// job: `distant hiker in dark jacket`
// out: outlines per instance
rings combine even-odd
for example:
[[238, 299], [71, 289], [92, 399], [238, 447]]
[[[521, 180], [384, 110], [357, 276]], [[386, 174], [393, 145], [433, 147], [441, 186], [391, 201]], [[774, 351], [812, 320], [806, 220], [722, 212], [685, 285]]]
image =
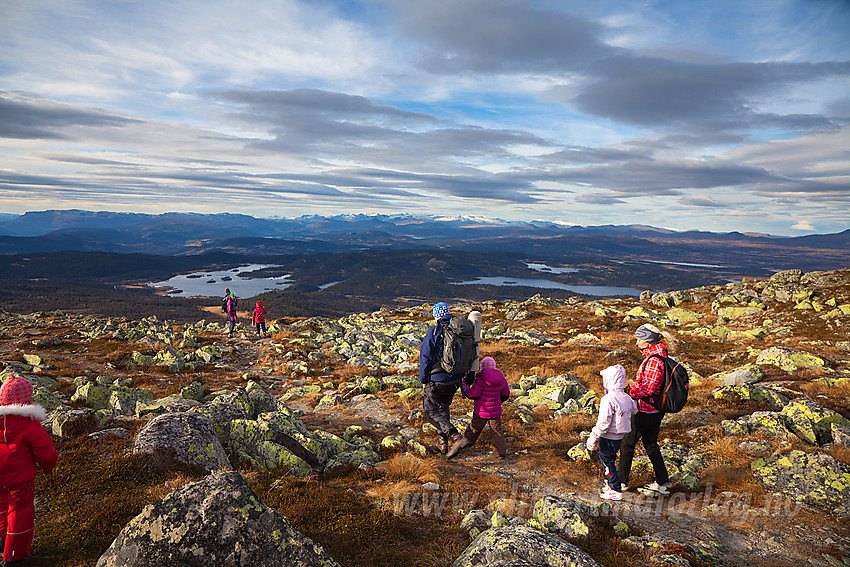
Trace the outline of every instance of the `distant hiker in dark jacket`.
[[658, 328], [650, 324], [643, 324], [635, 331], [636, 345], [642, 352], [644, 359], [637, 372], [635, 381], [625, 390], [638, 403], [638, 410], [633, 419], [631, 432], [623, 438], [618, 466], [618, 475], [623, 485], [623, 490], [628, 490], [628, 484], [635, 448], [638, 440], [642, 440], [645, 451], [652, 465], [656, 481], [644, 487], [647, 491], [663, 495], [669, 494], [670, 483], [668, 473], [658, 443], [660, 428], [664, 413], [660, 411], [645, 398], [661, 392], [664, 376], [664, 366], [662, 361], [657, 358], [649, 358], [653, 355], [667, 356], [667, 349], [662, 340], [662, 333]]
[[463, 437], [450, 421], [450, 405], [464, 375], [449, 375], [442, 368], [440, 362], [443, 349], [443, 326], [449, 323], [451, 316], [447, 303], [440, 302], [434, 305], [432, 312], [437, 324], [429, 328], [420, 347], [419, 368], [419, 378], [423, 385], [423, 406], [425, 417], [438, 430], [439, 440], [436, 448], [441, 454], [446, 454], [450, 440], [452, 444]]
[[225, 297], [224, 306], [229, 322], [228, 337], [232, 337], [237, 320], [237, 299], [235, 293], [231, 292]]
[[57, 453], [45, 429], [40, 422], [47, 416], [43, 406], [32, 404], [32, 386], [26, 379], [12, 374], [0, 388], [0, 469], [0, 548], [2, 552], [3, 565], [23, 564], [30, 553], [34, 530], [35, 513], [34, 502], [34, 479], [37, 473], [36, 464], [40, 465], [46, 475], [51, 473], [57, 461]]
[[267, 333], [265, 321], [265, 316], [268, 311], [264, 307], [261, 300], [256, 300], [256, 307], [252, 315], [252, 323], [256, 328], [258, 337], [265, 337]]
[[[467, 379], [461, 383], [462, 393], [466, 397], [474, 400], [473, 419], [460, 439], [454, 443], [445, 456], [449, 459], [453, 458], [464, 447], [475, 445], [485, 426], [489, 423], [493, 456], [502, 459], [506, 459], [506, 445], [502, 427], [502, 403], [509, 399], [510, 389], [502, 372], [496, 369], [496, 363], [494, 359], [488, 356], [481, 360], [481, 372], [471, 380]], [[473, 382], [469, 386], [466, 382]]]

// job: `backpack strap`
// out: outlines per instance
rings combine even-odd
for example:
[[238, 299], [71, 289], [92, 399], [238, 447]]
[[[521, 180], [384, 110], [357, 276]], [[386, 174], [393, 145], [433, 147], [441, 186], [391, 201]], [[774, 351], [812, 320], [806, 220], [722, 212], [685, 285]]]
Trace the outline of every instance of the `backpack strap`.
[[[651, 358], [656, 358], [660, 360], [662, 364], [662, 380], [661, 387], [662, 391], [667, 372], [666, 365], [666, 361], [667, 357], [662, 356], [658, 354], [652, 354], [645, 359], [641, 365], [641, 369]], [[655, 407], [657, 410], [662, 411], [661, 407], [662, 403], [661, 399], [662, 397], [662, 392], [659, 392], [640, 399], [645, 401]]]

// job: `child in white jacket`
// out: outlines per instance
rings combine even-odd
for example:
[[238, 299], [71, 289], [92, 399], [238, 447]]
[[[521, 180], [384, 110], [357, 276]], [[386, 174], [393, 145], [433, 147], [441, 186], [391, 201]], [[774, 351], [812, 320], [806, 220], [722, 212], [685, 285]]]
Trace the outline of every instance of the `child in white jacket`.
[[632, 418], [637, 411], [637, 403], [624, 390], [626, 382], [625, 370], [621, 364], [602, 369], [603, 384], [606, 393], [601, 400], [598, 420], [586, 442], [588, 450], [594, 450], [598, 444], [600, 460], [602, 464], [607, 484], [600, 493], [600, 497], [607, 500], [622, 500], [621, 482], [617, 472], [616, 459], [623, 437], [631, 431]]

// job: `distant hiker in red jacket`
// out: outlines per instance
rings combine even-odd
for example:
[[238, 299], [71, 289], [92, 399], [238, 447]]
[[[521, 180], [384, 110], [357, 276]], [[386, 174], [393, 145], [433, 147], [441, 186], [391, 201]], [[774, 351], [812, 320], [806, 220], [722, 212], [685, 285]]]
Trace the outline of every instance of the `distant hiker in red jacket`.
[[57, 453], [45, 429], [40, 422], [46, 418], [46, 410], [39, 405], [32, 405], [32, 385], [26, 379], [12, 374], [0, 388], [0, 471], [0, 543], [3, 549], [3, 565], [14, 565], [24, 562], [29, 555], [33, 538], [35, 513], [34, 504], [34, 481], [37, 462], [45, 474], [50, 474], [57, 461]]
[[506, 456], [506, 445], [502, 427], [502, 403], [506, 401], [510, 394], [510, 389], [502, 372], [496, 369], [496, 363], [494, 359], [488, 356], [481, 360], [481, 371], [474, 379], [470, 387], [465, 379], [461, 386], [464, 397], [474, 400], [473, 418], [462, 437], [453, 443], [451, 448], [446, 455], [446, 459], [451, 459], [462, 449], [476, 443], [485, 426], [489, 423], [493, 449], [492, 455], [504, 460]]
[[261, 300], [256, 300], [256, 307], [252, 315], [252, 324], [256, 326], [257, 334], [258, 337], [263, 337], [267, 336], [267, 333], [265, 321], [265, 314], [269, 312], [263, 307]]

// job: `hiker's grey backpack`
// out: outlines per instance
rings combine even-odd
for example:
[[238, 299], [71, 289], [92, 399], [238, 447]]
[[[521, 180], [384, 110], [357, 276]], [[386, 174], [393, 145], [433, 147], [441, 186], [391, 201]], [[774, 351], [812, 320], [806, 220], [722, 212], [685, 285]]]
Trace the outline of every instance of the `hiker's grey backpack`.
[[467, 318], [454, 316], [446, 323], [441, 325], [443, 332], [443, 349], [440, 361], [440, 365], [444, 371], [451, 375], [461, 375], [469, 372], [477, 356], [477, 346], [474, 334], [474, 324]]

